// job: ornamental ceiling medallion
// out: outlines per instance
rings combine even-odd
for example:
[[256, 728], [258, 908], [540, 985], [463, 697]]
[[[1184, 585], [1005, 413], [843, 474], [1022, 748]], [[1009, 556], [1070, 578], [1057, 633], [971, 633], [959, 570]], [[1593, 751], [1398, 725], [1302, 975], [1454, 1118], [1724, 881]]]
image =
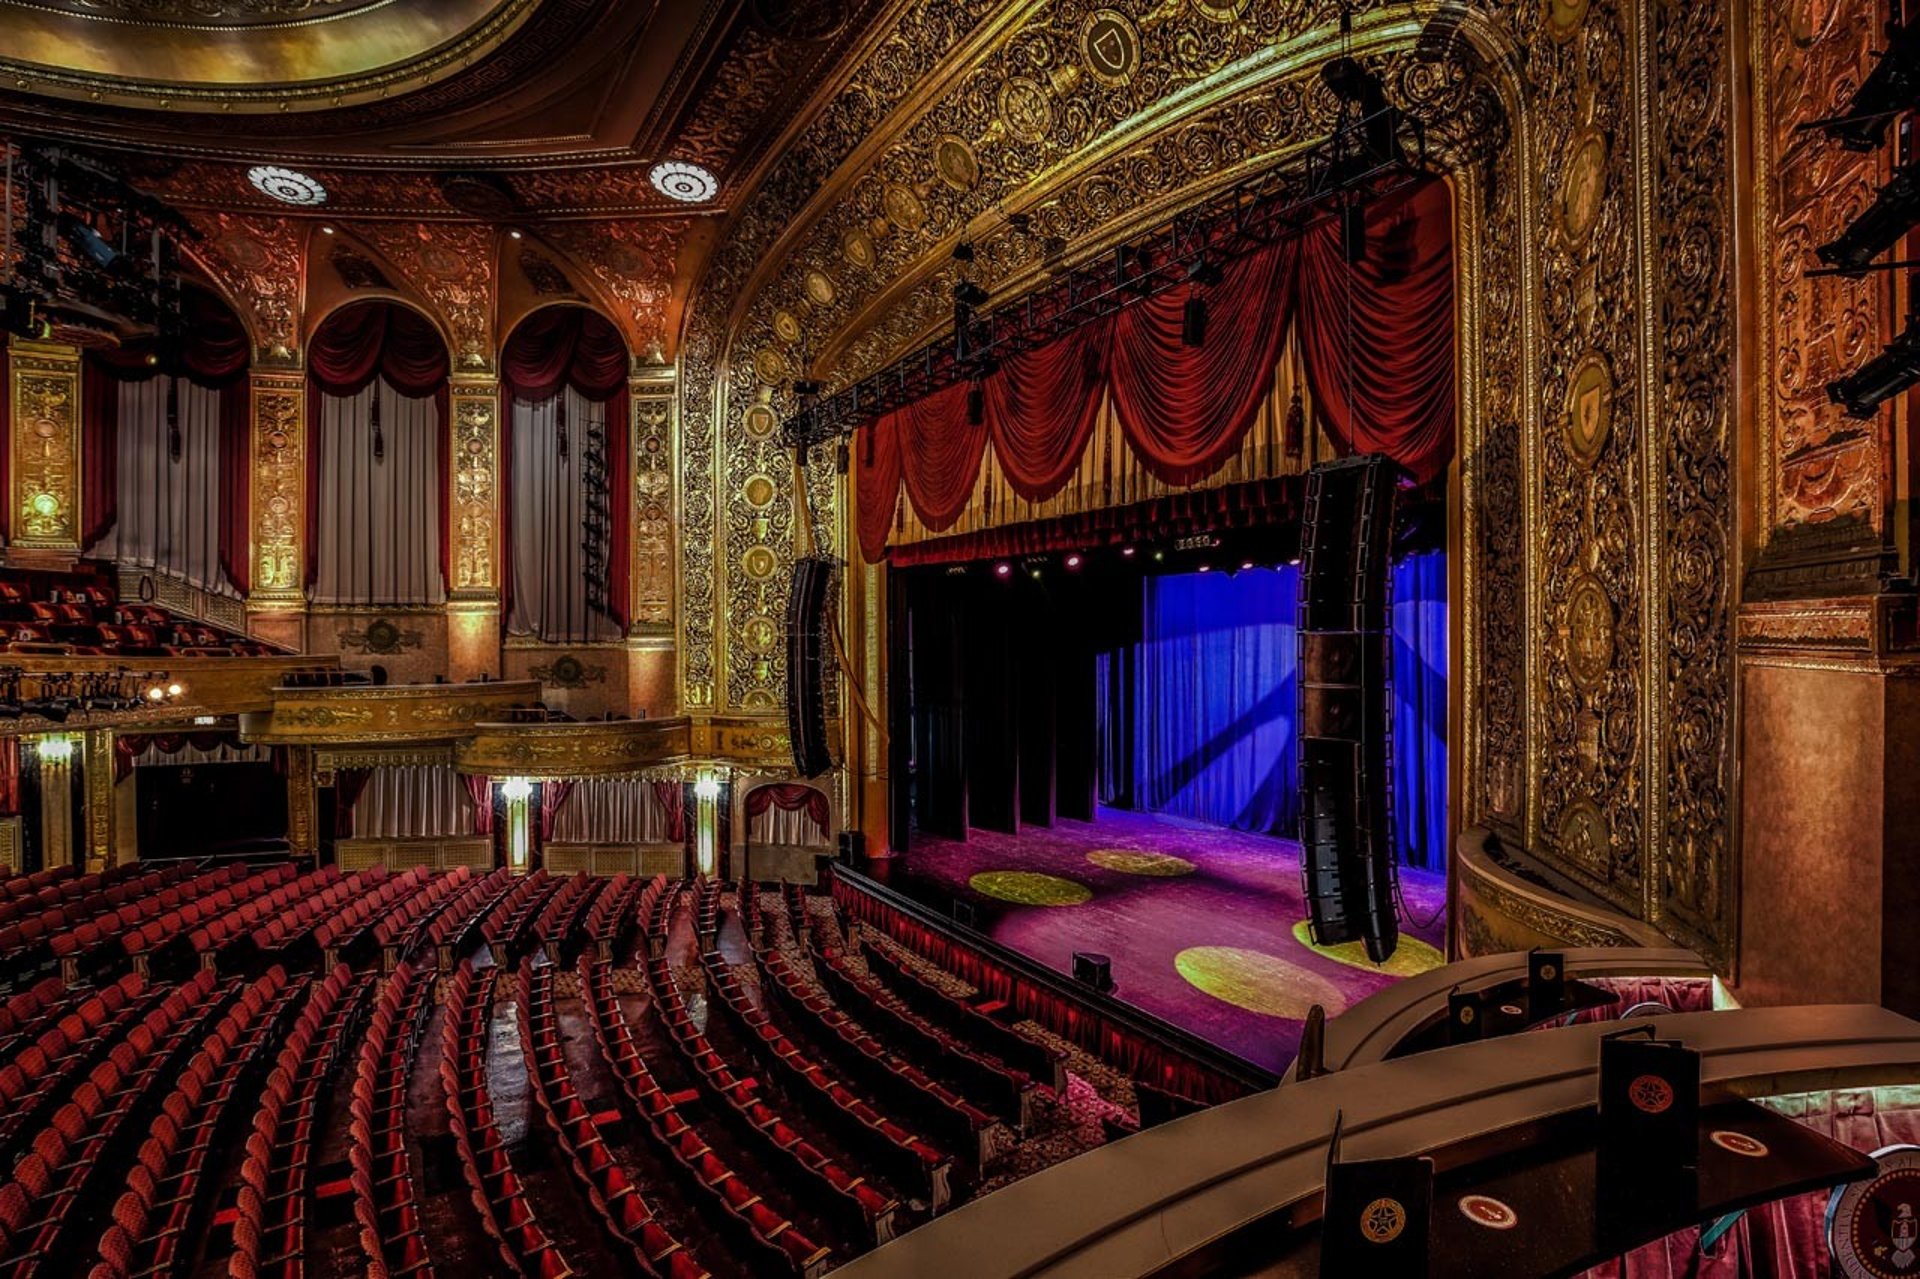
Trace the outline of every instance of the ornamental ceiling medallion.
[[905, 231], [917, 231], [926, 221], [926, 209], [919, 196], [909, 186], [891, 181], [884, 188], [882, 199], [882, 208], [887, 220]]
[[963, 192], [971, 190], [977, 183], [979, 175], [978, 161], [972, 147], [965, 139], [953, 134], [945, 134], [934, 146], [934, 162], [936, 172], [943, 182], [956, 191]]
[[1588, 353], [1582, 360], [1569, 380], [1564, 425], [1567, 444], [1574, 457], [1583, 465], [1591, 467], [1598, 458], [1610, 432], [1614, 386], [1607, 362], [1603, 354], [1596, 350]]
[[756, 440], [764, 440], [772, 437], [777, 427], [777, 415], [770, 405], [763, 403], [754, 403], [746, 409], [743, 416], [743, 423], [748, 434]]
[[1578, 247], [1584, 244], [1598, 219], [1607, 193], [1608, 144], [1605, 135], [1596, 128], [1588, 127], [1576, 133], [1569, 143], [1562, 169], [1562, 179], [1557, 206], [1560, 228], [1569, 247]]
[[762, 545], [749, 547], [743, 555], [741, 561], [743, 569], [749, 577], [760, 580], [772, 577], [779, 567], [778, 558], [772, 548]]
[[1090, 74], [1101, 84], [1110, 88], [1123, 87], [1132, 79], [1141, 62], [1139, 31], [1127, 16], [1113, 9], [1098, 9], [1087, 18], [1080, 32], [1080, 54]]
[[742, 490], [743, 495], [749, 504], [757, 508], [764, 508], [771, 504], [777, 494], [777, 487], [771, 478], [763, 474], [756, 474], [748, 479]]
[[764, 348], [754, 357], [755, 370], [762, 381], [771, 386], [779, 386], [788, 380], [788, 364], [785, 358], [779, 351], [772, 348]]
[[1013, 76], [1000, 87], [998, 98], [999, 117], [1014, 138], [1032, 144], [1043, 143], [1052, 124], [1053, 108], [1047, 93], [1038, 82], [1024, 76]]
[[1584, 691], [1592, 691], [1601, 686], [1612, 667], [1615, 648], [1615, 610], [1604, 585], [1597, 575], [1585, 572], [1574, 581], [1566, 600], [1564, 631], [1568, 672], [1577, 686]]
[[814, 269], [807, 272], [805, 279], [805, 289], [808, 296], [814, 303], [822, 307], [831, 306], [836, 295], [836, 289], [831, 277], [821, 270]]
[[874, 265], [876, 258], [873, 240], [865, 230], [856, 227], [847, 231], [842, 240], [841, 247], [842, 255], [848, 263], [862, 269], [871, 269]]
[[774, 332], [781, 340], [790, 344], [799, 340], [802, 335], [801, 325], [791, 311], [781, 309], [775, 313], [773, 320]]

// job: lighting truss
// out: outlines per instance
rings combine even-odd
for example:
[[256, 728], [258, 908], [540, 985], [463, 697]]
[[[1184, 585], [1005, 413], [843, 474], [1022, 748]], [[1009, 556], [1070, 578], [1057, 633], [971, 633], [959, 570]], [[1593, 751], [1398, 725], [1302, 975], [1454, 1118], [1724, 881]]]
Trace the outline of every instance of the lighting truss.
[[[1253, 177], [1052, 279], [1019, 299], [975, 316], [956, 306], [957, 320], [971, 325], [963, 335], [952, 328], [891, 365], [827, 397], [801, 396], [801, 408], [783, 422], [784, 441], [803, 452], [852, 431], [869, 419], [954, 384], [984, 375], [1008, 358], [1039, 347], [1072, 330], [1181, 285], [1198, 273], [1292, 236], [1335, 207], [1383, 196], [1425, 178], [1425, 126], [1417, 119], [1389, 107], [1344, 124], [1292, 162]], [[1399, 144], [1385, 157], [1369, 149], [1369, 131], [1389, 127]]]

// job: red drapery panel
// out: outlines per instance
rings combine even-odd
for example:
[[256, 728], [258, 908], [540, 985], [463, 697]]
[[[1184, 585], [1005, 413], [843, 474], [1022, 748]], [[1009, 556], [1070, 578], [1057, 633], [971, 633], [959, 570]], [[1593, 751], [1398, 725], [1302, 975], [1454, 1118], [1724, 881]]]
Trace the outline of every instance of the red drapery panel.
[[541, 784], [539, 824], [539, 836], [543, 842], [551, 838], [560, 809], [570, 795], [575, 783], [569, 780], [547, 780]]
[[89, 548], [113, 526], [117, 517], [118, 405], [118, 383], [113, 373], [102, 361], [90, 358], [82, 361], [81, 386], [82, 416], [82, 482], [81, 489], [82, 521], [80, 543]]
[[985, 382], [987, 419], [995, 454], [1012, 490], [1029, 501], [1042, 501], [1055, 495], [1074, 474], [1094, 427], [1107, 377], [1113, 319], [1106, 316], [1071, 332], [1041, 348], [1015, 356]]
[[1343, 452], [1385, 453], [1425, 484], [1443, 473], [1451, 459], [1455, 427], [1453, 258], [1449, 192], [1443, 181], [1431, 180], [1406, 195], [1368, 207], [1364, 252], [1357, 263], [1347, 263], [1338, 220], [1309, 229], [1301, 248], [1299, 303], [1301, 344], [1317, 416]]
[[17, 736], [0, 739], [0, 817], [18, 816], [21, 812], [20, 787], [20, 740]]
[[400, 394], [414, 398], [435, 395], [438, 421], [437, 459], [440, 561], [443, 583], [450, 581], [450, 508], [451, 425], [448, 386], [450, 355], [438, 329], [426, 318], [406, 307], [386, 300], [353, 303], [327, 316], [308, 347], [306, 422], [308, 437], [306, 480], [305, 581], [310, 588], [317, 579], [318, 559], [320, 459], [323, 447], [321, 395], [355, 396], [380, 376]]
[[876, 563], [884, 553], [893, 522], [901, 479], [901, 466], [894, 417], [890, 414], [864, 424], [858, 433], [855, 475], [858, 540], [865, 558]]
[[[1167, 484], [1188, 485], [1207, 477], [1237, 451], [1273, 386], [1274, 372], [1291, 318], [1297, 246], [1291, 238], [1232, 261], [1223, 268], [1221, 282], [1210, 287], [1189, 283], [1121, 310], [1113, 319], [1111, 387], [1114, 407], [1130, 445], [1149, 472]], [[1205, 300], [1208, 339], [1197, 347], [1182, 344], [1183, 320], [1188, 297], [1197, 292]]]
[[117, 784], [130, 776], [139, 757], [152, 750], [170, 754], [189, 745], [202, 752], [210, 752], [223, 746], [239, 749], [243, 744], [237, 734], [223, 729], [197, 733], [119, 734], [115, 735], [115, 779]]
[[667, 840], [674, 843], [683, 843], [687, 836], [685, 788], [683, 784], [670, 781], [656, 781], [652, 783], [655, 800], [665, 812]]
[[493, 798], [493, 778], [480, 775], [463, 775], [462, 780], [474, 809], [474, 830], [477, 835], [491, 835], [494, 825]]
[[244, 596], [250, 589], [250, 460], [250, 393], [246, 381], [237, 381], [221, 390], [218, 450], [220, 473], [220, 499], [219, 558], [224, 575]]
[[901, 464], [907, 491], [922, 522], [936, 532], [951, 527], [965, 508], [976, 481], [987, 438], [986, 424], [970, 422], [967, 410], [968, 384], [959, 382], [891, 413], [899, 445]]
[[501, 355], [501, 383], [517, 398], [530, 404], [544, 401], [568, 385], [585, 399], [606, 403], [627, 386], [630, 358], [617, 328], [598, 313], [580, 306], [555, 306], [534, 312], [516, 326]]
[[334, 832], [336, 838], [349, 838], [353, 832], [353, 809], [371, 779], [371, 768], [342, 768], [336, 770], [334, 794], [335, 819]]
[[816, 788], [798, 783], [777, 783], [758, 787], [749, 793], [746, 800], [746, 812], [749, 819], [759, 816], [774, 808], [792, 812], [804, 811], [808, 817], [824, 834], [830, 830], [830, 815], [828, 797]]

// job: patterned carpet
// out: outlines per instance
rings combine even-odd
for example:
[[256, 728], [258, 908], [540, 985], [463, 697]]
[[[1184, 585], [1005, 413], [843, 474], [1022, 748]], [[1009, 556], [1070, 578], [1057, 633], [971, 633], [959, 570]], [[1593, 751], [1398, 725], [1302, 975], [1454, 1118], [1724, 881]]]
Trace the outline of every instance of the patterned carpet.
[[1096, 823], [1068, 822], [1011, 836], [976, 830], [965, 843], [921, 836], [893, 879], [915, 881], [908, 890], [935, 902], [957, 895], [976, 904], [979, 927], [999, 942], [1064, 972], [1074, 950], [1108, 954], [1118, 997], [1269, 1069], [1282, 1070], [1293, 1060], [1307, 1008], [1320, 1002], [1331, 1017], [1388, 983], [1440, 964], [1445, 879], [1441, 873], [1402, 869], [1402, 884], [1414, 923], [1403, 918], [1400, 950], [1383, 966], [1371, 965], [1359, 943], [1317, 950], [1307, 943], [1297, 843], [1166, 818], [1104, 809]]

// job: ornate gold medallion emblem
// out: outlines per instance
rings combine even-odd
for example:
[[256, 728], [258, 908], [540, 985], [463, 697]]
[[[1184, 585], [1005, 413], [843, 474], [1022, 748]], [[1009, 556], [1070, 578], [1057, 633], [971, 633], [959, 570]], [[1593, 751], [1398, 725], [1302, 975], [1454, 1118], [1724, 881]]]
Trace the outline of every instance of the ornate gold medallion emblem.
[[1673, 1088], [1665, 1079], [1653, 1074], [1644, 1074], [1635, 1078], [1628, 1086], [1628, 1099], [1637, 1110], [1650, 1115], [1662, 1114], [1671, 1107], [1675, 1099]]
[[842, 255], [850, 264], [863, 269], [871, 268], [875, 260], [873, 241], [868, 233], [863, 229], [855, 228], [845, 233], [841, 245]]
[[1564, 428], [1569, 450], [1578, 462], [1589, 468], [1597, 461], [1610, 433], [1614, 385], [1604, 356], [1596, 351], [1587, 354], [1578, 365], [1569, 381], [1565, 410]]
[[1547, 31], [1552, 38], [1564, 44], [1575, 36], [1585, 21], [1590, 0], [1543, 0]]
[[1581, 131], [1571, 140], [1562, 171], [1562, 184], [1559, 194], [1559, 209], [1561, 228], [1570, 246], [1578, 246], [1584, 243], [1598, 219], [1606, 193], [1608, 152], [1605, 136], [1599, 130], [1590, 128]]
[[769, 405], [756, 403], [747, 407], [743, 415], [743, 424], [748, 433], [756, 439], [765, 439], [771, 437], [777, 426], [777, 419], [773, 410]]
[[836, 290], [832, 279], [822, 271], [814, 269], [807, 272], [805, 279], [805, 287], [808, 297], [817, 305], [823, 307], [830, 306], [836, 295]]
[[1407, 1214], [1403, 1205], [1397, 1200], [1387, 1197], [1381, 1197], [1370, 1202], [1362, 1211], [1359, 1224], [1362, 1235], [1369, 1243], [1382, 1244], [1391, 1242], [1403, 1233], [1407, 1223]]
[[977, 158], [967, 140], [948, 133], [938, 140], [934, 148], [935, 169], [942, 181], [957, 191], [970, 191], [977, 182], [979, 174]]
[[1098, 9], [1087, 18], [1080, 32], [1080, 50], [1083, 62], [1096, 81], [1109, 87], [1121, 87], [1130, 81], [1140, 65], [1140, 42], [1137, 29], [1127, 16], [1113, 9]]
[[1596, 688], [1611, 669], [1614, 651], [1614, 609], [1604, 587], [1596, 576], [1585, 573], [1574, 582], [1566, 603], [1566, 656], [1569, 672], [1576, 684], [1584, 690]]
[[1045, 90], [1031, 78], [1015, 76], [1009, 79], [1000, 87], [998, 98], [999, 113], [1008, 130], [1016, 139], [1029, 143], [1038, 143], [1044, 140], [1052, 123], [1052, 107]]

